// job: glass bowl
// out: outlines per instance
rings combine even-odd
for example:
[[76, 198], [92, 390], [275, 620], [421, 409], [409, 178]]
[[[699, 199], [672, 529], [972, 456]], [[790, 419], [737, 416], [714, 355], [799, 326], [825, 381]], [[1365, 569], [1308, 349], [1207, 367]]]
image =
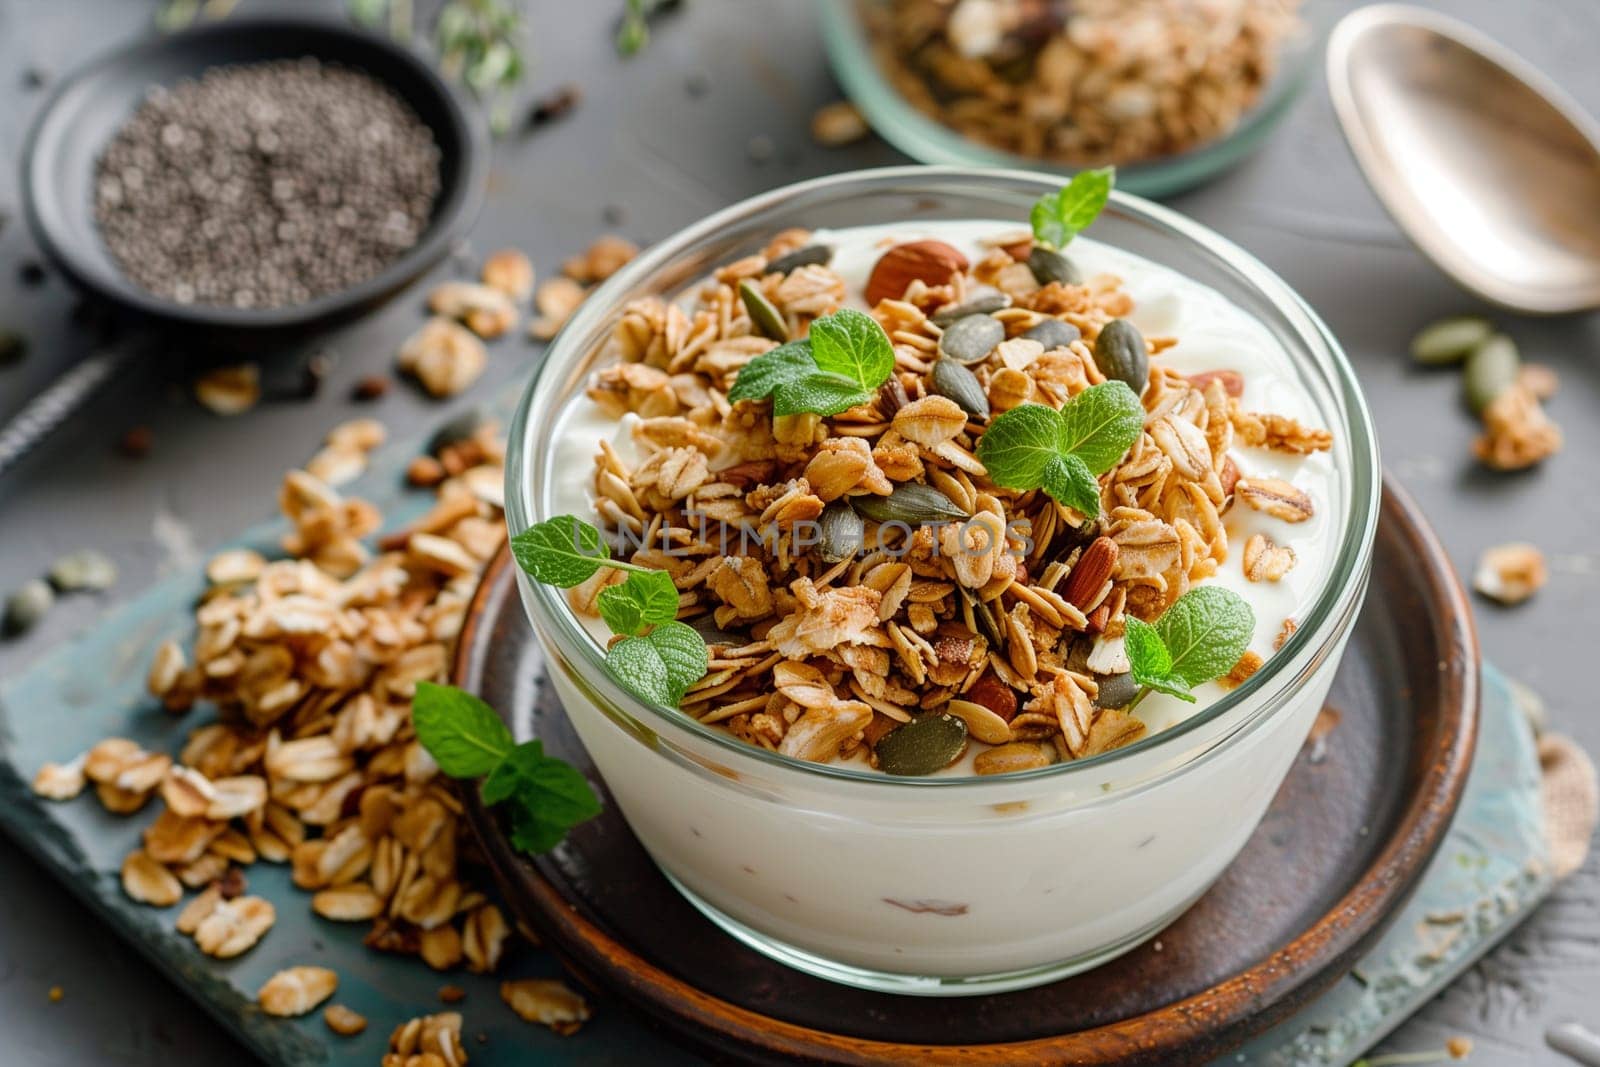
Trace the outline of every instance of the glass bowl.
[[[1250, 680], [1177, 726], [1100, 756], [1001, 777], [896, 778], [861, 769], [805, 762], [757, 748], [627, 692], [605, 672], [602, 649], [570, 609], [563, 592], [519, 577], [520, 594], [566, 712], [635, 835], [684, 895], [726, 931], [778, 960], [828, 979], [891, 992], [942, 995], [1019, 989], [1083, 970], [1127, 950], [1172, 921], [1209, 887], [1254, 830], [1321, 707], [1366, 588], [1377, 518], [1378, 462], [1371, 421], [1350, 365], [1325, 327], [1287, 285], [1240, 248], [1172, 211], [1118, 192], [1095, 225], [1094, 237], [1204, 281], [1261, 321], [1291, 356], [1297, 378], [1336, 440], [1332, 456], [1344, 511], [1334, 526], [1340, 548], [1294, 635]], [[831, 176], [775, 190], [714, 214], [643, 253], [588, 298], [558, 336], [518, 409], [508, 449], [507, 511], [514, 532], [553, 515], [557, 487], [590, 472], [557, 468], [554, 433], [562, 406], [580, 395], [625, 304], [647, 296], [676, 297], [714, 267], [759, 250], [777, 230], [971, 218], [1025, 218], [1031, 202], [1060, 183], [1049, 174], [936, 167], [900, 167]]]
[[[835, 77], [877, 133], [892, 145], [921, 163], [1035, 169], [1071, 174], [1077, 166], [1019, 154], [973, 140], [917, 109], [893, 86], [882, 70], [857, 7], [864, 0], [818, 0], [823, 39]], [[1283, 43], [1275, 72], [1258, 99], [1228, 134], [1178, 154], [1117, 164], [1119, 189], [1145, 197], [1164, 197], [1198, 185], [1234, 165], [1261, 146], [1296, 101], [1312, 67], [1311, 53], [1327, 18], [1315, 0], [1302, 6], [1300, 30]]]

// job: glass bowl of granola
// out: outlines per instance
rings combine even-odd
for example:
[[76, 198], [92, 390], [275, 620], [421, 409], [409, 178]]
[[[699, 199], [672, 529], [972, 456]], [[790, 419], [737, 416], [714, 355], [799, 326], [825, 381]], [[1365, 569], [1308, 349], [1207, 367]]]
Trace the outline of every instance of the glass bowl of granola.
[[1110, 178], [954, 168], [906, 167], [837, 175], [779, 189], [719, 212], [640, 255], [587, 300], [553, 343], [510, 432], [506, 498], [523, 602], [568, 715], [633, 831], [676, 887], [724, 929], [771, 956], [825, 978], [886, 991], [942, 995], [1018, 989], [1088, 968], [1144, 941], [1200, 897], [1251, 835], [1318, 713], [1365, 591], [1377, 515], [1378, 463], [1371, 421], [1350, 366], [1327, 329], [1284, 283], [1241, 249], [1178, 214], [1109, 190]]
[[1297, 0], [822, 0], [823, 37], [836, 78], [876, 130], [902, 151], [924, 163], [1073, 169], [1113, 164], [1121, 168], [1123, 189], [1143, 195], [1161, 197], [1199, 183], [1237, 162], [1260, 145], [1288, 110], [1306, 81], [1317, 13]]

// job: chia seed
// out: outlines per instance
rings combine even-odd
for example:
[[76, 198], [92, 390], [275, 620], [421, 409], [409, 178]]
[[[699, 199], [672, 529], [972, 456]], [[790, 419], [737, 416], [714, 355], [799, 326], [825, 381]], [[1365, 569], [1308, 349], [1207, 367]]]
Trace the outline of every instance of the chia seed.
[[113, 259], [131, 280], [156, 296], [178, 303], [272, 309], [302, 303], [354, 286], [378, 274], [415, 244], [427, 226], [440, 186], [438, 149], [426, 124], [385, 85], [363, 73], [306, 58], [220, 67], [169, 88], [155, 87], [108, 145], [97, 164], [95, 206], [96, 220]]

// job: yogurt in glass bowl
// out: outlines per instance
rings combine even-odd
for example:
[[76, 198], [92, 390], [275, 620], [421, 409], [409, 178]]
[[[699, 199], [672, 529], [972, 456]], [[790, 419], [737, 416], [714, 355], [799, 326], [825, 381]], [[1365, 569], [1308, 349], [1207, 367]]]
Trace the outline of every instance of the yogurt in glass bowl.
[[[1178, 916], [1216, 879], [1254, 830], [1320, 709], [1365, 590], [1377, 517], [1378, 461], [1369, 415], [1337, 342], [1286, 285], [1239, 248], [1168, 210], [1116, 193], [1090, 233], [1065, 250], [1085, 283], [1033, 296], [1015, 241], [1035, 199], [1060, 187], [1053, 176], [953, 168], [894, 168], [824, 178], [774, 191], [721, 212], [647, 251], [590, 296], [559, 336], [519, 408], [508, 453], [507, 512], [512, 531], [572, 513], [605, 529], [633, 522], [599, 483], [596, 460], [665, 508], [674, 491], [634, 476], [657, 453], [695, 445], [682, 423], [643, 423], [720, 399], [737, 366], [768, 347], [733, 293], [740, 279], [771, 291], [790, 330], [842, 305], [872, 310], [896, 344], [897, 374], [911, 389], [816, 424], [757, 423], [792, 449], [755, 467], [707, 442], [707, 472], [689, 476], [715, 506], [729, 480], [750, 491], [739, 506], [759, 512], [799, 501], [791, 467], [833, 434], [887, 443], [881, 423], [921, 398], [951, 303], [991, 307], [1010, 344], [1050, 317], [1071, 330], [969, 364], [998, 408], [1021, 400], [995, 381], [1008, 364], [1036, 380], [1024, 399], [1055, 406], [1097, 381], [1092, 340], [1110, 318], [1126, 319], [1150, 344], [1144, 436], [1102, 482], [1109, 506], [1096, 524], [1055, 507], [1033, 545], [1006, 538], [1012, 556], [965, 595], [914, 553], [907, 583], [881, 546], [768, 592], [766, 608], [702, 581], [724, 552], [794, 577], [766, 546], [723, 547], [674, 564], [687, 609], [714, 636], [712, 675], [675, 709], [649, 704], [616, 682], [604, 665], [606, 628], [584, 611], [596, 588], [562, 591], [519, 576], [520, 592], [568, 716], [636, 836], [682, 893], [728, 933], [780, 961], [832, 980], [890, 992], [945, 995], [1020, 989], [1089, 968], [1138, 944]], [[1254, 610], [1249, 649], [1227, 678], [1196, 687], [1192, 704], [1158, 692], [1128, 702], [1120, 619], [1160, 614], [1185, 587], [1232, 589]], [[1183, 563], [1138, 564], [1161, 532], [1134, 528], [1139, 509], [1118, 510], [1157, 478], [1183, 475], [1184, 440], [1202, 447], [1208, 403], [1216, 450], [1191, 472], [1193, 504], [1169, 505]], [[915, 480], [885, 451], [881, 471], [936, 486], [971, 515], [992, 506], [969, 448], [986, 418], [974, 415], [949, 441], [909, 449], [926, 462]], [[943, 714], [959, 708], [964, 748], [932, 773], [904, 775], [878, 743], [905, 720]], [[838, 586], [871, 587], [874, 611], [899, 598], [873, 640], [793, 624]], [[941, 285], [876, 274], [887, 249], [926, 240], [954, 250], [964, 267]], [[660, 361], [660, 345], [716, 355], [678, 361], [680, 402], [658, 408], [617, 365]], [[830, 247], [826, 266], [781, 294], [767, 260], [817, 243]], [[1072, 572], [1101, 540], [1119, 541], [1123, 568], [1091, 590], [1071, 588]], [[848, 720], [831, 734], [806, 715], [822, 703]], [[1038, 517], [1052, 504], [995, 492]], [[913, 682], [906, 659], [922, 651], [929, 669]]]

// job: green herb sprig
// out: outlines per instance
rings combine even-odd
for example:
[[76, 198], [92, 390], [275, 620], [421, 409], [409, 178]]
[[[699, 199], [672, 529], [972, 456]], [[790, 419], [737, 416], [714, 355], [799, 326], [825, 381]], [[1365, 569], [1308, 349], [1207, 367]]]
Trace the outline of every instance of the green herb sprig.
[[599, 814], [601, 805], [582, 774], [562, 760], [545, 755], [539, 739], [518, 744], [497, 714], [482, 700], [458, 688], [419, 681], [412, 704], [412, 719], [418, 739], [446, 775], [458, 779], [481, 779], [480, 796], [487, 805], [504, 805], [511, 819], [511, 843], [520, 850], [535, 855], [554, 848], [571, 828]]
[[1115, 179], [1115, 168], [1108, 167], [1099, 169], [1080, 171], [1059, 192], [1042, 196], [1030, 211], [1030, 222], [1036, 243], [1052, 249], [1063, 248], [1096, 219], [1108, 201]]
[[597, 528], [570, 515], [561, 515], [532, 526], [511, 538], [512, 553], [523, 571], [538, 582], [567, 589], [588, 580], [604, 566], [628, 573], [624, 582], [603, 589], [597, 600], [601, 617], [621, 640], [612, 643], [606, 654], [607, 670], [621, 685], [646, 701], [676, 707], [690, 686], [706, 675], [710, 653], [701, 635], [691, 627], [676, 620], [680, 597], [668, 574], [612, 557]]
[[1039, 404], [1025, 404], [995, 417], [978, 441], [977, 456], [995, 484], [1020, 491], [1042, 488], [1058, 501], [1093, 519], [1101, 512], [1098, 476], [1115, 466], [1138, 439], [1143, 429], [1144, 412], [1138, 397], [1124, 382], [1114, 380], [1090, 387], [1067, 401], [1059, 411]]
[[1125, 646], [1134, 680], [1143, 688], [1130, 707], [1135, 706], [1153, 689], [1194, 703], [1193, 688], [1228, 673], [1244, 654], [1255, 631], [1255, 617], [1248, 603], [1236, 593], [1220, 587], [1204, 586], [1186, 592], [1152, 625], [1130, 616], [1126, 620]]
[[728, 395], [729, 401], [772, 399], [773, 415], [784, 416], [806, 413], [830, 416], [872, 400], [876, 390], [893, 372], [895, 360], [892, 344], [880, 325], [869, 315], [851, 308], [812, 321], [808, 337], [767, 351], [742, 368]]

